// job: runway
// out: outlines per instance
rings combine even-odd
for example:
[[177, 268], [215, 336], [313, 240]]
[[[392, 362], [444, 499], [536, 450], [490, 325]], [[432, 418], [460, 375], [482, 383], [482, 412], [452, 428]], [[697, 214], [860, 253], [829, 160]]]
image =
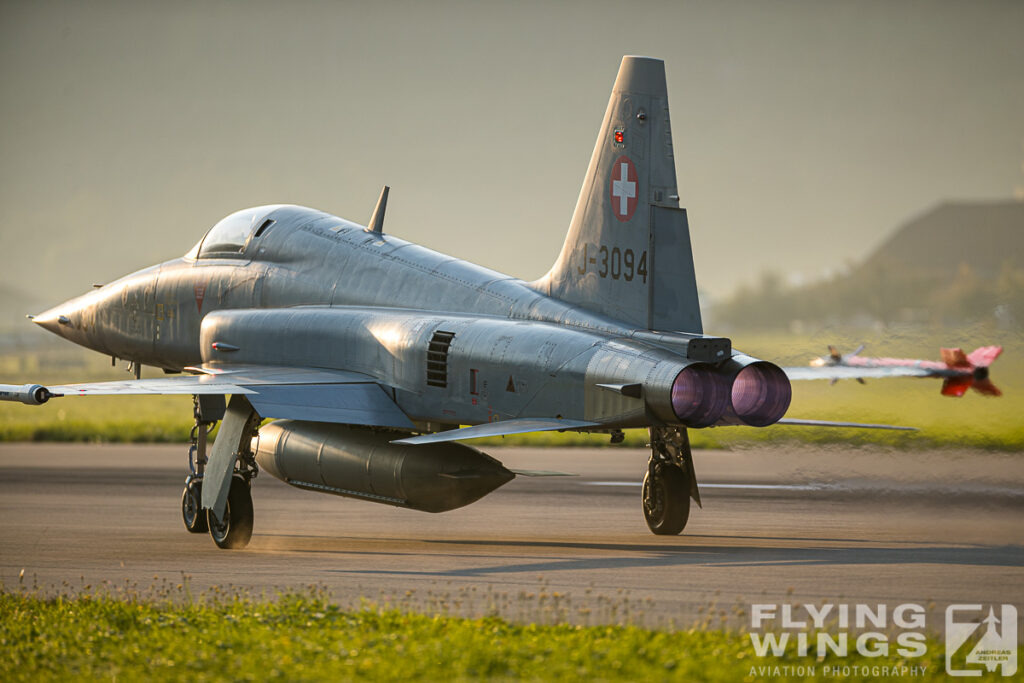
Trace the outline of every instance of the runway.
[[1014, 603], [1024, 615], [1024, 455], [971, 452], [905, 453], [838, 448], [695, 453], [696, 470], [702, 486], [703, 509], [694, 508], [683, 536], [659, 538], [648, 533], [640, 510], [640, 486], [647, 452], [627, 449], [489, 449], [510, 468], [564, 471], [576, 477], [519, 478], [468, 508], [435, 515], [297, 490], [262, 474], [254, 483], [255, 534], [245, 551], [219, 551], [208, 536], [187, 534], [180, 521], [180, 495], [186, 466], [184, 446], [0, 444], [0, 580], [8, 589], [33, 583], [50, 592], [132, 584], [144, 593], [152, 583], [187, 584], [194, 595], [215, 586], [232, 585], [259, 593], [318, 584], [343, 605], [358, 605], [362, 600], [423, 610], [475, 615], [495, 612], [514, 619], [592, 623], [630, 621], [646, 625], [686, 627], [706, 618], [714, 602], [712, 621], [743, 625], [752, 603], [917, 603], [930, 609], [929, 629], [941, 629], [941, 611], [950, 603]]

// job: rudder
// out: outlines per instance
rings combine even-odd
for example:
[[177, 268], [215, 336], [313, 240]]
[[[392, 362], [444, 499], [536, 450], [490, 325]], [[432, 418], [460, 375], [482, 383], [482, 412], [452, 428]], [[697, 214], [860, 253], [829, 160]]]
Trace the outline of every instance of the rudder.
[[624, 56], [563, 248], [553, 268], [532, 286], [551, 296], [646, 329], [702, 333], [702, 327], [686, 212], [679, 209], [664, 65], [664, 61], [646, 57]]

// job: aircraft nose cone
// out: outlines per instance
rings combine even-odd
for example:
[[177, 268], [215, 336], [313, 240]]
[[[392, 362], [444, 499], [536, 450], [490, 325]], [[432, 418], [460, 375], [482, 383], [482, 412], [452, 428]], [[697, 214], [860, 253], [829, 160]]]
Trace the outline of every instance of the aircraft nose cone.
[[88, 294], [64, 302], [32, 318], [33, 322], [48, 331], [63, 337], [77, 341], [82, 336], [85, 325], [90, 320], [92, 307], [94, 303], [94, 295]]
[[64, 329], [70, 326], [71, 319], [62, 312], [62, 306], [58, 306], [32, 317], [32, 322], [53, 333], [64, 336]]

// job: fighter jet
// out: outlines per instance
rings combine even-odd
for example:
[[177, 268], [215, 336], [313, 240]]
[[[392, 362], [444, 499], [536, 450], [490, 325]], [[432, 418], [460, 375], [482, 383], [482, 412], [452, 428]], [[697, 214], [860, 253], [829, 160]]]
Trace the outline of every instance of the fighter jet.
[[962, 397], [970, 388], [986, 396], [1001, 396], [1002, 393], [989, 378], [989, 367], [1002, 353], [1002, 346], [982, 346], [967, 354], [960, 348], [940, 348], [940, 362], [917, 359], [860, 356], [864, 344], [848, 354], [841, 354], [837, 348], [829, 345], [829, 355], [811, 360], [808, 368], [784, 368], [789, 379], [830, 379], [833, 384], [840, 379], [855, 379], [863, 384], [865, 378], [912, 377], [939, 377], [943, 379], [941, 394], [945, 396]]
[[[652, 453], [642, 487], [643, 515], [653, 534], [679, 534], [687, 523], [691, 499], [700, 504], [687, 430], [722, 425], [766, 426], [783, 422], [791, 399], [791, 383], [779, 366], [733, 349], [729, 339], [703, 333], [686, 210], [679, 207], [664, 63], [652, 57], [623, 57], [564, 245], [548, 274], [531, 283], [402, 240], [385, 232], [386, 187], [367, 226], [309, 208], [278, 204], [245, 209], [218, 221], [188, 253], [107, 284], [34, 317], [34, 323], [77, 344], [132, 364], [137, 379], [93, 384], [1, 386], [0, 398], [38, 405], [53, 397], [107, 394], [192, 394], [195, 418], [181, 508], [186, 529], [210, 533], [220, 548], [244, 548], [253, 533], [252, 481], [260, 469], [298, 488], [431, 512], [446, 511], [474, 502], [516, 476], [495, 459], [458, 441], [477, 437], [549, 430], [609, 433], [614, 442], [626, 428], [648, 428]], [[139, 380], [143, 365], [183, 375]], [[209, 449], [207, 435], [219, 420], [220, 433]]]

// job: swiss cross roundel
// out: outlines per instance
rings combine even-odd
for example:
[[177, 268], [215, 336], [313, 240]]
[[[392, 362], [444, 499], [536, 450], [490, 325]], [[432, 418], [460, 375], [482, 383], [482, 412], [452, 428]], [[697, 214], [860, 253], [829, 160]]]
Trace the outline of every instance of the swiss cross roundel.
[[635, 211], [638, 202], [639, 186], [637, 171], [632, 161], [626, 156], [622, 154], [612, 165], [609, 189], [612, 213], [619, 221], [624, 222], [631, 219]]

